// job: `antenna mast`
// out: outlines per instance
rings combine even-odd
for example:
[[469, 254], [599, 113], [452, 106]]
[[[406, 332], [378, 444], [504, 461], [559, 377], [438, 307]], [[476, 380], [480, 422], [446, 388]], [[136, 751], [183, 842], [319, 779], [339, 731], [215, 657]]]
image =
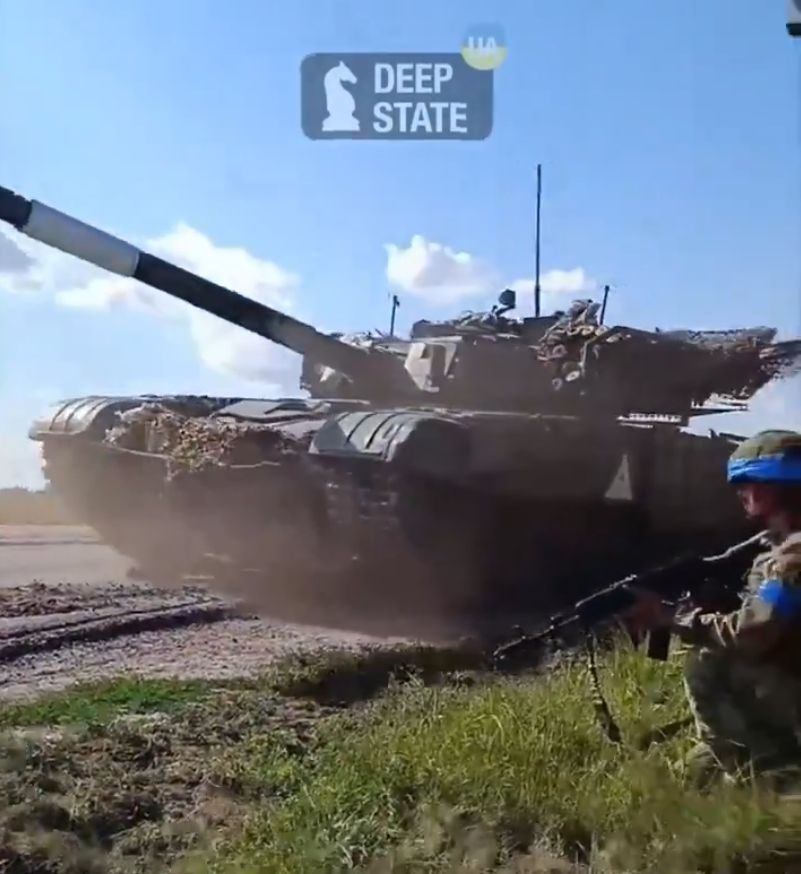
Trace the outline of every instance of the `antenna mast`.
[[610, 289], [610, 287], [607, 283], [604, 287], [604, 292], [601, 310], [599, 320], [599, 324], [603, 324], [605, 316]]
[[537, 164], [537, 188], [536, 211], [536, 222], [535, 263], [535, 286], [534, 290], [535, 300], [535, 316], [540, 317], [541, 292], [540, 285], [540, 224], [541, 202], [542, 176], [542, 164]]
[[394, 338], [395, 334], [395, 325], [396, 311], [400, 303], [399, 299], [397, 294], [392, 294], [392, 307], [391, 311], [390, 332], [390, 337]]

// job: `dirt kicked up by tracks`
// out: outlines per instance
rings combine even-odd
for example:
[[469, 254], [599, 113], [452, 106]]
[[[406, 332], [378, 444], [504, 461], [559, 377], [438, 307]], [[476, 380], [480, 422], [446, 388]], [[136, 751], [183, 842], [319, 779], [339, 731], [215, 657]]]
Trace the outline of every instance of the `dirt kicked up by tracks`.
[[0, 699], [20, 698], [64, 688], [78, 681], [85, 682], [128, 673], [144, 676], [221, 680], [253, 676], [288, 655], [335, 649], [344, 651], [392, 645], [398, 640], [299, 624], [290, 624], [259, 616], [196, 585], [165, 591], [143, 582], [126, 580], [124, 561], [101, 545], [86, 530], [54, 526], [51, 530], [25, 526], [0, 526]]

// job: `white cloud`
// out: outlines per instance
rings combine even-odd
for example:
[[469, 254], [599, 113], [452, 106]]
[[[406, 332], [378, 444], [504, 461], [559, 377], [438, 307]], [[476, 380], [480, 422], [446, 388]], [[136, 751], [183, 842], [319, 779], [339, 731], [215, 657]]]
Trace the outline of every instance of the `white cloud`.
[[[300, 363], [297, 355], [251, 333], [131, 279], [115, 276], [18, 235], [19, 242], [0, 236], [30, 260], [26, 268], [11, 275], [5, 284], [12, 292], [38, 291], [50, 294], [59, 305], [102, 312], [123, 306], [164, 318], [184, 321], [196, 346], [199, 357], [208, 367], [221, 372], [266, 383], [263, 390], [284, 392], [296, 390]], [[257, 257], [243, 248], [219, 246], [201, 232], [184, 223], [179, 223], [171, 232], [142, 242], [143, 249], [253, 299], [286, 311], [293, 311], [299, 286], [299, 278], [274, 263]]]
[[[554, 269], [541, 274], [540, 281], [543, 308], [546, 310], [567, 305], [575, 298], [591, 294], [597, 290], [599, 284], [586, 273], [583, 268], [578, 267], [570, 270]], [[515, 280], [510, 287], [520, 294], [527, 296], [533, 296], [535, 288], [535, 279], [529, 278]]]
[[24, 273], [29, 270], [34, 260], [19, 246], [14, 241], [4, 234], [0, 233], [0, 275], [5, 274], [17, 274]]
[[[403, 247], [393, 244], [384, 245], [387, 255], [386, 276], [392, 286], [433, 305], [450, 306], [469, 299], [497, 293], [505, 287], [500, 274], [490, 265], [468, 252], [458, 251], [443, 244], [431, 241], [419, 234], [413, 236], [409, 246]], [[554, 269], [541, 274], [540, 284], [546, 309], [562, 305], [576, 297], [590, 294], [598, 289], [598, 283], [580, 267], [568, 270]], [[507, 285], [525, 297], [534, 294], [534, 279], [521, 278]]]
[[487, 264], [466, 252], [459, 252], [445, 245], [427, 240], [422, 235], [414, 235], [409, 246], [404, 248], [393, 244], [384, 245], [387, 255], [386, 276], [391, 285], [414, 296], [436, 305], [449, 305], [468, 298], [485, 295], [501, 285], [495, 273]]
[[704, 417], [696, 422], [692, 430], [704, 431], [710, 428], [748, 436], [764, 429], [778, 429], [801, 430], [801, 375], [770, 383], [758, 392], [749, 403], [749, 409], [741, 413], [730, 413], [717, 416]]

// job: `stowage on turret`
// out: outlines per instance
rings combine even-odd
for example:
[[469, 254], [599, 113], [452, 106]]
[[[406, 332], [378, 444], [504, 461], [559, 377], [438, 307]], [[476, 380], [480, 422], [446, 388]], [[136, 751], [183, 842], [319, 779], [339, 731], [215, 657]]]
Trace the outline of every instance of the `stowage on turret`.
[[31, 427], [30, 436], [41, 443], [47, 477], [55, 492], [111, 545], [136, 561], [152, 580], [172, 583], [189, 575], [247, 580], [278, 615], [303, 603], [318, 621], [347, 622], [354, 616], [476, 617], [477, 622], [512, 611], [552, 611], [604, 582], [684, 548], [712, 549], [746, 534], [738, 507], [720, 472], [738, 437], [689, 433], [684, 427], [699, 416], [741, 409], [760, 387], [796, 371], [801, 351], [798, 341], [777, 342], [775, 328], [761, 327], [736, 331], [651, 331], [602, 324], [594, 301], [576, 301], [568, 311], [537, 318], [514, 318], [515, 293], [506, 289], [493, 309], [440, 322], [417, 321], [407, 338], [374, 334], [331, 335], [146, 252], [48, 206], [0, 187], [0, 219], [32, 239], [172, 296], [302, 355], [301, 397], [275, 399], [156, 395], [72, 398], [57, 403]]

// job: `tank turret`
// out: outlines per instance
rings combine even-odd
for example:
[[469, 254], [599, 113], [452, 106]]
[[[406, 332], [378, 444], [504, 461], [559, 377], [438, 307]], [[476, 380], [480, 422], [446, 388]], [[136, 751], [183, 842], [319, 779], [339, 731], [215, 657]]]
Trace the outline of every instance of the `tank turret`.
[[[514, 293], [507, 289], [489, 312], [467, 312], [460, 317], [438, 322], [421, 320], [413, 324], [408, 340], [367, 334], [350, 336], [349, 342], [376, 350], [385, 349], [402, 361], [420, 393], [449, 408], [513, 412], [565, 414], [596, 418], [661, 417], [685, 425], [691, 417], [743, 410], [748, 400], [769, 381], [795, 373], [801, 360], [801, 343], [796, 340], [776, 342], [776, 329], [762, 326], [728, 331], [643, 330], [621, 325], [603, 325], [598, 318], [600, 304], [591, 300], [575, 300], [567, 310], [540, 317], [516, 319], [506, 314], [515, 306]], [[359, 384], [350, 386], [356, 393], [349, 395], [342, 380], [312, 356], [305, 357], [301, 386], [319, 399], [359, 395]]]

